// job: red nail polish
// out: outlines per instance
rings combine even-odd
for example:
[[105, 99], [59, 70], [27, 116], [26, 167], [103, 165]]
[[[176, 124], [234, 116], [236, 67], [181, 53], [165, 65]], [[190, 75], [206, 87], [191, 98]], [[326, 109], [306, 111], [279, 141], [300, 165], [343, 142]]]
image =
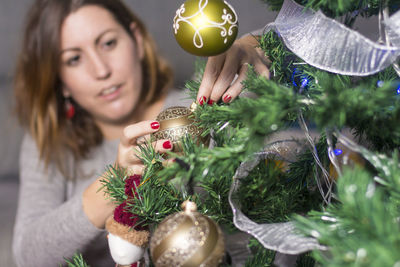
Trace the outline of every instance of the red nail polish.
[[205, 96], [201, 96], [203, 97], [199, 98], [199, 104], [202, 105], [207, 102], [207, 98]]
[[163, 148], [166, 149], [171, 149], [172, 147], [172, 143], [168, 140], [163, 143]]
[[207, 103], [209, 105], [213, 105], [214, 101], [210, 99]]
[[223, 99], [224, 104], [225, 103], [229, 103], [231, 101], [232, 97], [230, 95], [226, 95]]
[[152, 122], [151, 124], [151, 128], [154, 129], [159, 129], [160, 125], [159, 122]]

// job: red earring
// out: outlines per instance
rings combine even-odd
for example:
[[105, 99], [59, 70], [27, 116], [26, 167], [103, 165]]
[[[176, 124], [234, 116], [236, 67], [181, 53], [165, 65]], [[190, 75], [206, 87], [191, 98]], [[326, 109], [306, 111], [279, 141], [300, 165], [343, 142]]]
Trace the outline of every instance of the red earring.
[[69, 119], [69, 120], [73, 118], [75, 114], [75, 108], [73, 104], [71, 102], [69, 98], [66, 98], [65, 101], [65, 110], [67, 119]]

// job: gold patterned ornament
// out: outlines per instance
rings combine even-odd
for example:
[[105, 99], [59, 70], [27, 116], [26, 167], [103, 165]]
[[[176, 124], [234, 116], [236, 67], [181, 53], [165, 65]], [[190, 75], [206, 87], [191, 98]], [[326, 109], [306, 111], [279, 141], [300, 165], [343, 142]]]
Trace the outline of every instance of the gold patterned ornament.
[[201, 137], [202, 132], [200, 128], [196, 126], [192, 117], [193, 111], [196, 105], [194, 102], [190, 108], [180, 106], [170, 107], [163, 111], [157, 116], [156, 120], [160, 123], [160, 127], [158, 131], [152, 134], [153, 140], [169, 139], [173, 144], [173, 152], [179, 152], [183, 150], [180, 144], [181, 139], [188, 134], [193, 137], [198, 138], [198, 140], [206, 142], [206, 140]]
[[151, 238], [150, 249], [152, 260], [156, 267], [165, 267], [176, 266], [193, 267], [197, 266], [208, 267], [217, 266], [221, 263], [225, 252], [223, 235], [221, 230], [217, 224], [208, 217], [197, 212], [197, 208], [195, 202], [185, 201], [182, 205], [184, 211], [170, 215], [161, 222]]
[[173, 28], [175, 37], [178, 43], [183, 49], [192, 54], [199, 56], [213, 56], [224, 52], [233, 44], [238, 32], [238, 19], [236, 13], [230, 4], [224, 0], [186, 0], [176, 12], [173, 23]]

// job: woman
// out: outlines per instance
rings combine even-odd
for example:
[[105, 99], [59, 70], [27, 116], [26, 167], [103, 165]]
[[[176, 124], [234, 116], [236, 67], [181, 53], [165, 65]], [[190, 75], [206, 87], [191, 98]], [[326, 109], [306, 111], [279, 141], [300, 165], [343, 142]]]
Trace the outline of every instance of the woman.
[[[126, 168], [132, 173], [142, 173], [143, 166], [135, 154], [136, 140], [158, 130], [159, 123], [153, 120], [158, 113], [173, 102], [179, 94], [169, 88], [172, 83], [172, 73], [168, 65], [156, 52], [154, 44], [141, 21], [119, 0], [36, 0], [28, 15], [22, 49], [15, 74], [15, 91], [18, 116], [22, 124], [29, 130], [23, 141], [20, 159], [20, 194], [14, 234], [13, 248], [15, 260], [18, 266], [57, 266], [78, 251], [83, 253], [85, 259], [92, 266], [113, 266], [108, 251], [104, 228], [106, 219], [112, 214], [114, 207], [100, 190], [102, 173], [107, 165], [115, 163]], [[253, 64], [259, 73], [269, 75], [259, 50], [254, 49], [256, 42], [253, 36], [239, 39], [226, 53], [208, 59], [198, 96], [199, 104], [212, 103], [222, 98], [225, 102], [232, 101], [240, 92], [248, 63]], [[160, 140], [153, 145], [161, 153], [173, 149], [170, 140]], [[232, 83], [236, 73], [239, 77]]]

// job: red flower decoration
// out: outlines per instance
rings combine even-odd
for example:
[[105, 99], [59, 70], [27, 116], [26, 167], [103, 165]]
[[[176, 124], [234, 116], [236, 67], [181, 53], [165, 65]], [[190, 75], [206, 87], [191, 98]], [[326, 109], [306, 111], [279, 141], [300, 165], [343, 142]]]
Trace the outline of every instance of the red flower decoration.
[[125, 201], [114, 209], [114, 220], [117, 222], [127, 226], [134, 227], [136, 224], [138, 220], [138, 218], [137, 216], [132, 214], [126, 210], [127, 204]]
[[142, 177], [141, 175], [135, 175], [128, 177], [125, 181], [125, 194], [129, 197], [134, 198], [138, 197], [137, 192], [136, 194], [136, 189], [139, 185]]

